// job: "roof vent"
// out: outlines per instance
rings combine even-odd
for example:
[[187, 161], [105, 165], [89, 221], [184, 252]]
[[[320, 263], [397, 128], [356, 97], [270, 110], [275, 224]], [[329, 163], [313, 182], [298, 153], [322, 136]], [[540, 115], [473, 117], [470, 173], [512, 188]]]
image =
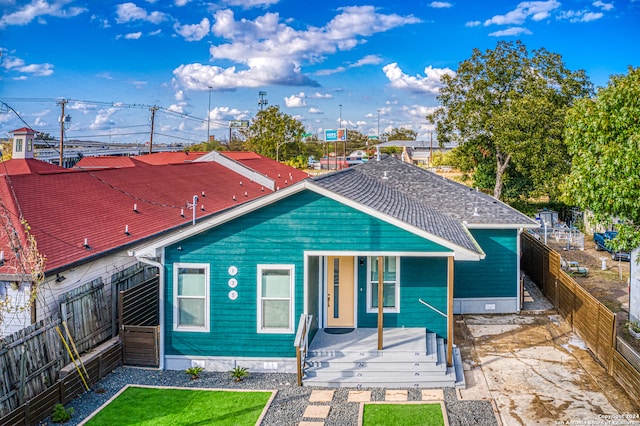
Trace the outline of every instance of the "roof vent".
[[84, 238], [84, 240], [83, 247], [88, 250], [91, 250], [91, 247], [88, 242], [88, 238]]
[[243, 186], [243, 182], [241, 180], [239, 183], [240, 186]]
[[234, 194], [232, 198], [235, 202], [236, 201], [236, 197]]
[[181, 208], [180, 215], [180, 216], [184, 218], [185, 216], [184, 212], [184, 208]]
[[127, 225], [125, 225], [125, 229], [124, 234], [128, 236], [130, 235], [129, 228], [129, 226]]
[[248, 193], [246, 190], [244, 193], [245, 198], [246, 197], [248, 197]]
[[474, 208], [473, 216], [479, 216], [478, 209], [479, 208], [475, 207]]
[[135, 213], [139, 213], [138, 209], [137, 208], [137, 204], [134, 204], [133, 206], [133, 210]]
[[387, 171], [384, 171], [383, 176], [383, 178], [381, 179], [388, 180], [388, 176]]
[[264, 187], [261, 187], [261, 192], [264, 192]]
[[4, 265], [5, 261], [5, 256], [4, 251], [0, 251], [0, 266]]
[[206, 191], [202, 191], [201, 194], [202, 197], [206, 197], [205, 192]]
[[205, 211], [205, 208], [203, 204], [201, 204], [201, 210], [204, 211]]

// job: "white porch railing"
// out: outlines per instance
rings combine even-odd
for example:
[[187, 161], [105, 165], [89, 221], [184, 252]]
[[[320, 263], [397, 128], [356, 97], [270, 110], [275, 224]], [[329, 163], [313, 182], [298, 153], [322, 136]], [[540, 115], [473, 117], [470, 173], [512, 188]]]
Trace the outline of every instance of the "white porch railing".
[[297, 372], [298, 387], [302, 385], [302, 379], [304, 372], [304, 367], [308, 351], [308, 343], [309, 345], [308, 337], [313, 315], [301, 314], [294, 343], [296, 350]]

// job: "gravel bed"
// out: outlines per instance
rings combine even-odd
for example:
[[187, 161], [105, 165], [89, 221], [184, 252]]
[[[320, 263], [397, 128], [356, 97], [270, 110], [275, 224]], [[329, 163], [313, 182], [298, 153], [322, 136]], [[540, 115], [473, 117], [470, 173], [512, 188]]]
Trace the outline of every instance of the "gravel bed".
[[527, 312], [532, 313], [549, 311], [554, 309], [554, 305], [550, 302], [548, 300], [534, 282], [526, 275], [524, 275], [524, 286], [525, 290], [529, 293], [533, 300], [532, 302], [524, 301], [522, 308], [523, 312]]
[[[328, 389], [313, 387], [297, 387], [295, 374], [266, 374], [252, 373], [241, 382], [237, 383], [230, 378], [228, 373], [202, 372], [199, 380], [191, 380], [184, 371], [163, 371], [125, 367], [120, 367], [93, 386], [91, 390], [70, 402], [66, 407], [73, 407], [74, 411], [73, 419], [65, 425], [77, 425], [108, 400], [127, 384], [142, 384], [147, 385], [204, 388], [268, 390], [277, 390], [278, 392], [263, 420], [263, 425], [296, 425], [304, 420], [310, 421], [315, 419], [303, 419], [303, 414], [308, 404], [310, 393], [315, 389]], [[480, 426], [494, 426], [498, 424], [489, 401], [458, 401], [454, 388], [444, 388], [444, 396], [450, 425], [455, 426], [475, 425]], [[333, 401], [324, 405], [331, 405], [330, 415], [325, 422], [326, 426], [357, 425], [359, 403], [347, 402], [348, 393], [351, 388], [336, 388]], [[372, 401], [382, 401], [385, 397], [385, 388], [371, 388], [372, 396]], [[409, 389], [409, 400], [421, 400], [420, 389]], [[56, 425], [50, 422], [42, 422], [43, 425]]]

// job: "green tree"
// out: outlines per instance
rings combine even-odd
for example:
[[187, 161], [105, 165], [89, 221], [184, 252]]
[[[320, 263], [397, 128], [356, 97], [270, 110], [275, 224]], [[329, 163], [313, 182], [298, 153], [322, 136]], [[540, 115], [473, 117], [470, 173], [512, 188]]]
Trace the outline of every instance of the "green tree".
[[592, 86], [583, 70], [573, 71], [566, 68], [560, 55], [541, 49], [530, 52], [520, 41], [513, 43], [500, 41], [494, 50], [481, 51], [475, 48], [471, 57], [459, 65], [456, 75], [443, 75], [442, 86], [438, 98], [442, 106], [426, 118], [436, 125], [440, 143], [457, 142], [460, 146], [456, 157], [473, 175], [474, 181], [493, 186], [493, 193], [496, 198], [517, 195], [547, 195], [552, 199], [559, 196], [558, 186], [570, 170], [570, 161], [562, 135], [566, 111], [576, 99], [592, 94]]
[[582, 99], [571, 108], [568, 115], [565, 136], [569, 151], [572, 156], [572, 170], [565, 187], [565, 194], [568, 201], [592, 212], [599, 223], [608, 223], [614, 216], [622, 220], [614, 249], [629, 249], [640, 245], [640, 181], [637, 174], [640, 169], [640, 68], [629, 68], [627, 75], [616, 75], [611, 77], [606, 87], [600, 88], [594, 98]]
[[256, 116], [251, 122], [248, 128], [240, 130], [245, 139], [245, 145], [246, 149], [274, 159], [278, 156], [280, 160], [286, 160], [304, 153], [305, 148], [302, 141], [305, 130], [303, 124], [298, 120], [280, 111], [279, 106], [272, 106], [258, 112]]
[[384, 138], [385, 136], [387, 140], [417, 140], [417, 132], [414, 130], [402, 127], [400, 128], [394, 128], [389, 132], [382, 133]]
[[189, 146], [188, 151], [193, 152], [200, 152], [221, 151], [227, 151], [229, 150], [228, 146], [217, 140], [211, 140], [207, 142], [203, 142]]

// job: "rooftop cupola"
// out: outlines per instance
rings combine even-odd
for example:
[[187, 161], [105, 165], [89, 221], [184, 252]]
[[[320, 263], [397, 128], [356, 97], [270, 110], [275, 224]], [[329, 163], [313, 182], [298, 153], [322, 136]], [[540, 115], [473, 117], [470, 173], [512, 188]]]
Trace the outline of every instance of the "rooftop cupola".
[[35, 131], [26, 127], [24, 127], [10, 132], [13, 138], [12, 159], [29, 159], [34, 158], [34, 139], [36, 135]]

